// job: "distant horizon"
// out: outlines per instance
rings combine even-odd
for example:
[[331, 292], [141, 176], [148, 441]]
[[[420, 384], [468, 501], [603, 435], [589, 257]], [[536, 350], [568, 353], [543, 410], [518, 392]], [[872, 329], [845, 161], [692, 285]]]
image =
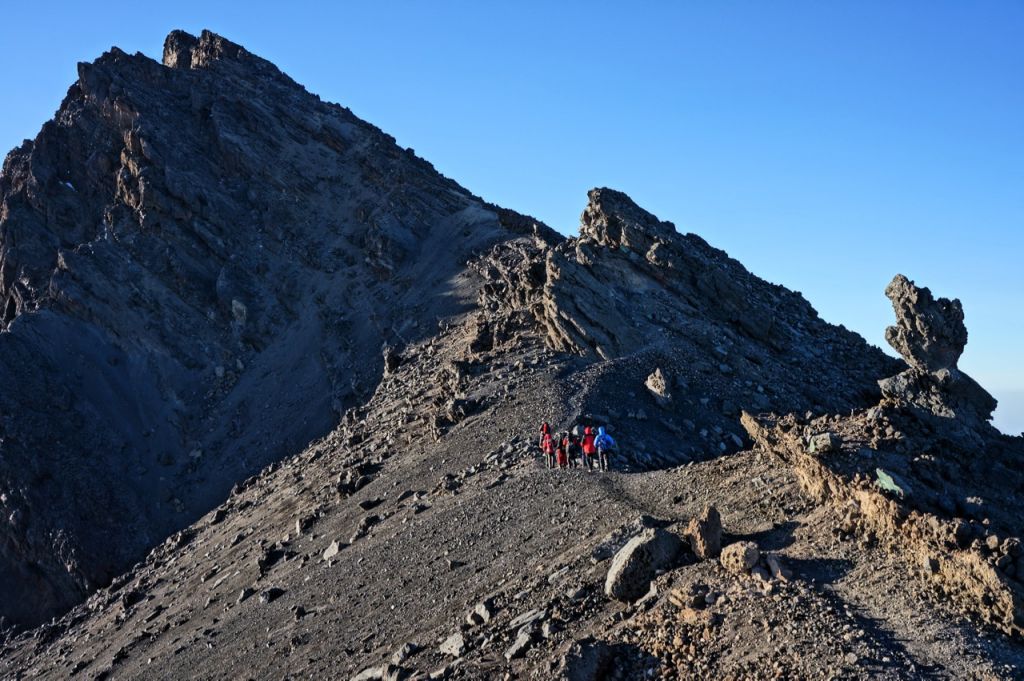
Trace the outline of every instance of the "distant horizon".
[[882, 335], [895, 318], [882, 290], [900, 272], [939, 296], [962, 299], [970, 341], [960, 365], [1000, 401], [993, 423], [1008, 435], [1024, 433], [1024, 373], [1016, 341], [1024, 332], [1024, 269], [1018, 264], [1024, 248], [1024, 63], [1024, 6], [1009, 2], [967, 7], [954, 3], [795, 5], [790, 13], [762, 7], [647, 7], [628, 11], [571, 3], [556, 7], [527, 3], [512, 11], [456, 2], [422, 6], [321, 8], [252, 3], [239, 10], [185, 1], [130, 20], [116, 7], [100, 8], [17, 6], [0, 29], [0, 60], [11, 66], [0, 72], [0, 88], [10, 96], [0, 128], [2, 154], [36, 135], [74, 81], [76, 61], [92, 61], [113, 45], [159, 59], [164, 36], [174, 29], [214, 31], [277, 65], [310, 91], [350, 108], [485, 200], [534, 216], [566, 234], [574, 233], [589, 188], [603, 185], [624, 191], [650, 212], [726, 251], [759, 277], [802, 293], [826, 321], [846, 326], [891, 355]]

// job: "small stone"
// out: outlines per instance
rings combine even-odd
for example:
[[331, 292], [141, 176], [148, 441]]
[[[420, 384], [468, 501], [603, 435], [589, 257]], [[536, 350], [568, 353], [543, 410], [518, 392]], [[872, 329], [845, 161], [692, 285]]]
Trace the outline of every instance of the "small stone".
[[494, 615], [494, 607], [492, 599], [487, 599], [476, 605], [473, 613], [476, 614], [483, 624], [490, 621]]
[[416, 642], [407, 642], [394, 652], [391, 658], [392, 665], [401, 665], [409, 658], [421, 650], [421, 648]]
[[842, 438], [838, 435], [832, 432], [828, 432], [812, 436], [809, 440], [807, 450], [810, 454], [820, 454], [840, 451], [842, 444]]
[[340, 545], [338, 541], [333, 541], [324, 551], [322, 555], [324, 561], [326, 561], [331, 559], [338, 555], [341, 549]]
[[717, 558], [721, 552], [721, 539], [722, 529], [720, 516], [715, 506], [706, 506], [700, 515], [694, 517], [688, 525], [685, 533], [689, 540], [692, 550], [697, 557], [703, 559], [710, 559]]
[[525, 626], [520, 629], [516, 638], [511, 646], [504, 653], [506, 660], [510, 661], [524, 655], [533, 641], [533, 634], [532, 630], [529, 626]]
[[728, 570], [740, 574], [746, 574], [757, 564], [760, 556], [758, 549], [755, 543], [748, 541], [742, 541], [730, 545], [724, 548], [721, 553], [720, 560], [721, 564]]
[[546, 611], [538, 609], [534, 609], [520, 615], [515, 618], [508, 624], [507, 628], [511, 630], [523, 627], [543, 620], [547, 615]]
[[645, 384], [648, 389], [652, 394], [659, 405], [666, 406], [671, 402], [672, 397], [668, 387], [669, 384], [660, 368], [656, 368], [654, 372], [647, 377]]
[[384, 677], [384, 669], [379, 666], [367, 668], [350, 678], [350, 681], [381, 681]]
[[457, 658], [462, 656], [466, 649], [465, 639], [461, 633], [455, 633], [450, 636], [440, 645], [439, 649], [441, 653]]
[[275, 587], [271, 587], [266, 589], [260, 593], [259, 597], [260, 603], [267, 604], [275, 600], [285, 593], [285, 590]]
[[244, 587], [241, 591], [237, 599], [236, 603], [242, 603], [254, 594], [254, 589], [248, 587]]

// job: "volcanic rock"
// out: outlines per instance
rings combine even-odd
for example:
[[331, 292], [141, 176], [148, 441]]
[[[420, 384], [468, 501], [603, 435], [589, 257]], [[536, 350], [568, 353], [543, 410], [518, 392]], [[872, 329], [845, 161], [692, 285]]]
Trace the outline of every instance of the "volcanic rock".
[[646, 378], [645, 384], [648, 389], [654, 396], [656, 400], [659, 404], [664, 406], [671, 401], [671, 396], [666, 379], [660, 368], [656, 368], [654, 372]]
[[720, 514], [714, 506], [706, 506], [700, 515], [693, 518], [687, 527], [685, 534], [689, 540], [692, 551], [699, 559], [713, 559], [719, 557], [721, 550], [722, 528]]
[[3, 453], [0, 474], [8, 499], [5, 514], [22, 522], [0, 524], [0, 615], [31, 624], [61, 612], [138, 560], [151, 547], [222, 501], [232, 485], [330, 431], [342, 410], [366, 399], [387, 368], [396, 369], [396, 353], [380, 354], [381, 344], [415, 340], [462, 303], [447, 291], [471, 254], [533, 227], [533, 222], [487, 205], [350, 111], [313, 96], [274, 66], [221, 36], [173, 31], [166, 40], [163, 63], [113, 48], [93, 63], [83, 63], [56, 117], [32, 140], [9, 154], [0, 173], [0, 275], [0, 369]]
[[739, 574], [745, 574], [751, 571], [758, 563], [760, 556], [759, 550], [754, 542], [746, 541], [741, 541], [729, 545], [723, 548], [721, 552], [720, 561], [723, 566], [732, 572]]
[[657, 572], [672, 566], [683, 547], [681, 539], [675, 534], [660, 528], [646, 529], [639, 535], [631, 539], [613, 558], [606, 577], [605, 586], [605, 595], [615, 599], [625, 601], [635, 601], [646, 593]]
[[976, 431], [987, 431], [986, 423], [997, 405], [996, 400], [972, 379], [957, 368], [957, 363], [968, 340], [962, 305], [958, 299], [934, 298], [929, 289], [918, 287], [903, 275], [897, 274], [884, 291], [892, 303], [897, 322], [886, 329], [886, 340], [910, 365], [909, 369], [895, 376], [880, 380], [879, 385], [885, 397], [945, 419], [960, 419], [964, 432], [959, 438], [972, 437], [977, 444]]

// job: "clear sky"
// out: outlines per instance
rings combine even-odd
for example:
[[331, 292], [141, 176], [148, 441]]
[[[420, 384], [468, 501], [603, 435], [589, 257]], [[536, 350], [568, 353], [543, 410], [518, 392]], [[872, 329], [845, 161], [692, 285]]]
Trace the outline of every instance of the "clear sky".
[[173, 28], [214, 30], [272, 61], [314, 93], [348, 106], [487, 200], [535, 215], [561, 231], [574, 232], [590, 186], [611, 186], [625, 191], [650, 211], [726, 250], [757, 274], [805, 294], [827, 321], [844, 324], [880, 346], [893, 314], [882, 290], [896, 271], [964, 303], [970, 342], [960, 365], [1002, 401], [995, 423], [1009, 433], [1024, 431], [1024, 369], [1020, 353], [1024, 316], [1024, 3], [1014, 0], [901, 2], [648, 2], [627, 10], [622, 3], [586, 2], [359, 2], [140, 3], [136, 1], [5, 3], [0, 14], [0, 146], [4, 151], [35, 135], [76, 77], [75, 62], [93, 59], [112, 45], [160, 58], [163, 38]]

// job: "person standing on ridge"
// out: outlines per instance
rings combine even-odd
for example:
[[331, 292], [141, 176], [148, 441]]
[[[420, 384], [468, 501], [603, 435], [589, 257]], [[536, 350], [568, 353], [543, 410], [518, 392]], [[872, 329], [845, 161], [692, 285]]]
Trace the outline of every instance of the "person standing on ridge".
[[571, 468], [576, 468], [581, 465], [582, 451], [580, 440], [577, 432], [573, 432], [567, 435], [566, 451]]
[[584, 430], [584, 434], [582, 440], [582, 448], [584, 465], [588, 471], [594, 471], [594, 466], [593, 457], [598, 453], [595, 444], [595, 435], [592, 427], [588, 426]]
[[538, 444], [543, 450], [543, 445], [545, 436], [550, 435], [551, 431], [550, 425], [545, 421], [541, 424], [540, 435]]
[[555, 462], [555, 444], [551, 432], [547, 432], [542, 435], [541, 442], [541, 448], [545, 455], [546, 461], [546, 467], [553, 470]]
[[608, 461], [609, 451], [615, 448], [616, 444], [613, 438], [607, 434], [604, 426], [598, 427], [598, 434], [594, 442], [597, 449], [600, 467], [602, 471], [607, 472], [609, 467]]
[[568, 457], [567, 453], [568, 441], [568, 434], [566, 431], [559, 439], [556, 451], [556, 460], [558, 468], [568, 468]]

